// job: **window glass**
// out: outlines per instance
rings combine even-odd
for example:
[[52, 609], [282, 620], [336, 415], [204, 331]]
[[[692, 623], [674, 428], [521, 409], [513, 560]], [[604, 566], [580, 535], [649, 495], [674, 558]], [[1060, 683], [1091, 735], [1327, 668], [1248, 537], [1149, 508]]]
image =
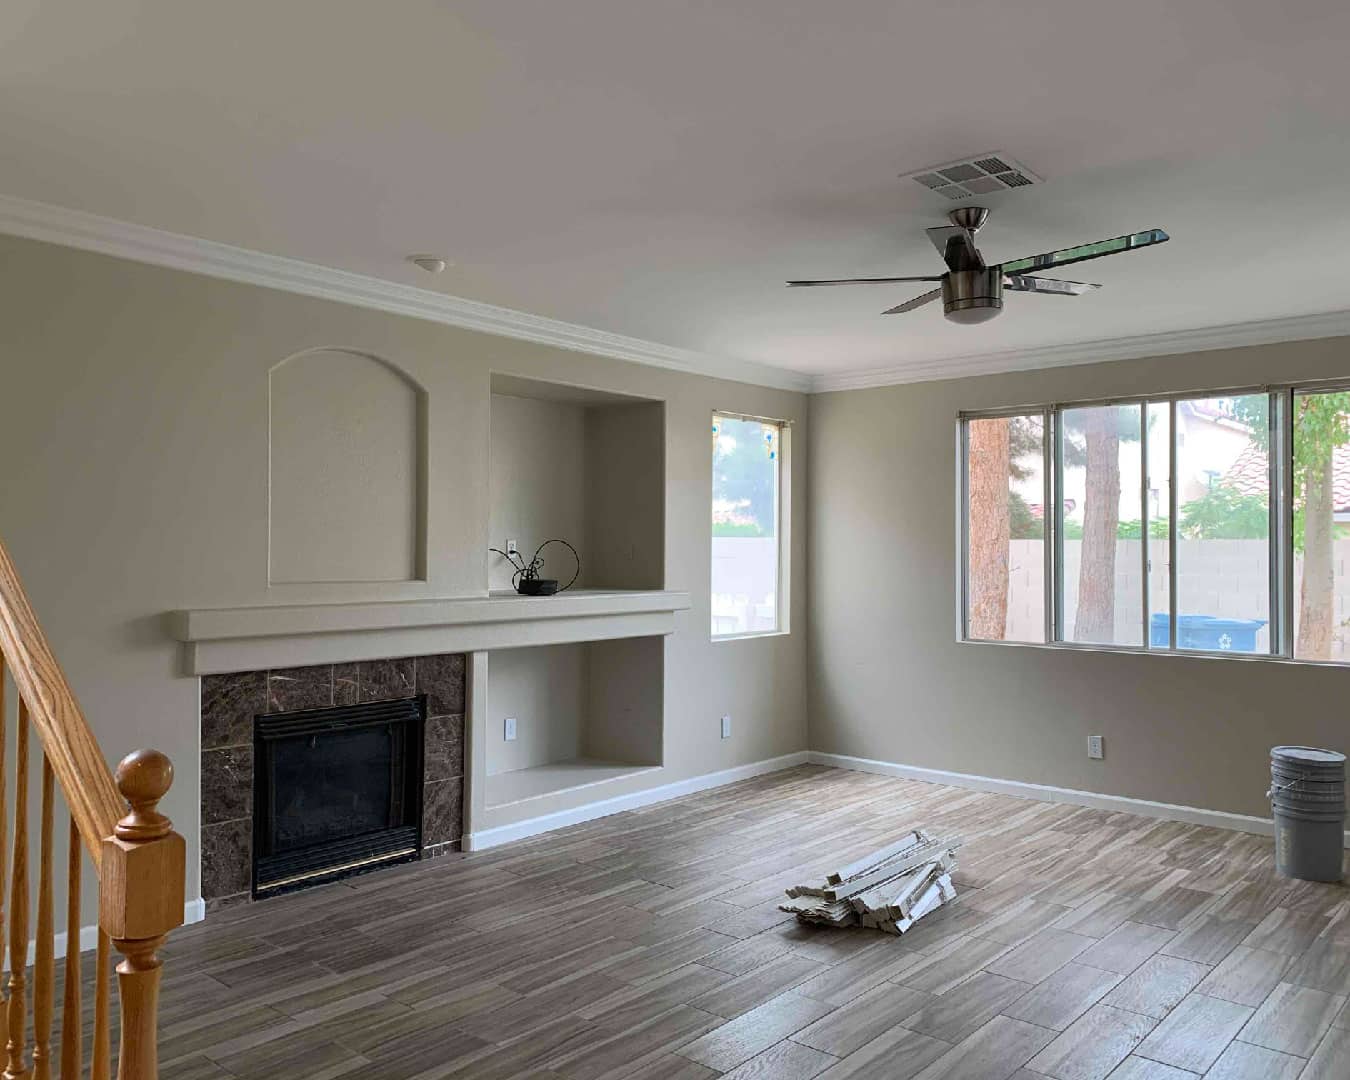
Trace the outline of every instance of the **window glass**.
[[1177, 562], [1177, 649], [1225, 652], [1268, 653], [1271, 648], [1270, 504], [1269, 431], [1269, 394], [1179, 400], [1176, 404]]
[[1170, 402], [1152, 402], [1146, 406], [1147, 429], [1146, 434], [1148, 483], [1146, 493], [1146, 542], [1148, 546], [1149, 647], [1167, 649], [1170, 645], [1170, 535], [1171, 501], [1169, 476], [1171, 444]]
[[1348, 650], [1350, 583], [1345, 564], [1350, 555], [1350, 392], [1336, 391], [1293, 395], [1293, 517], [1294, 619], [1293, 654], [1297, 659], [1350, 661]]
[[717, 637], [773, 632], [780, 628], [780, 515], [783, 424], [718, 414], [713, 419], [712, 530], [711, 587], [712, 636]]
[[1045, 550], [1044, 417], [1039, 413], [1020, 416], [972, 419], [966, 425], [965, 437], [967, 550], [966, 555], [966, 634], [973, 639], [1045, 642]]
[[1141, 645], [1143, 640], [1143, 546], [1141, 404], [1127, 404], [1064, 409], [1059, 413], [1060, 497], [1062, 508], [1062, 539], [1059, 569], [1062, 603], [1061, 638], [1067, 642]]

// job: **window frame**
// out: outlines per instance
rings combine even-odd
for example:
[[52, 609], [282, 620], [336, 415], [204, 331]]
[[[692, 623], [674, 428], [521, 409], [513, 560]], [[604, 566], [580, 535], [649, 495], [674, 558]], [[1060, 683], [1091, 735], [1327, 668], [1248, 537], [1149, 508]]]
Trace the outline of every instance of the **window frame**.
[[[719, 634], [712, 632], [711, 617], [709, 624], [709, 641], [716, 643], [786, 636], [790, 634], [790, 473], [792, 420], [744, 413], [721, 409], [712, 409], [711, 421], [714, 426], [719, 418], [773, 425], [778, 428], [778, 450], [776, 459], [775, 496], [775, 541], [776, 557], [775, 580], [775, 625], [773, 629]], [[707, 473], [709, 480], [709, 587], [708, 597], [711, 604], [712, 502], [714, 495], [712, 484], [712, 466]]]
[[[963, 410], [957, 414], [956, 450], [957, 608], [956, 633], [959, 644], [971, 644], [1281, 663], [1340, 668], [1350, 667], [1350, 660], [1311, 660], [1294, 656], [1294, 400], [1299, 393], [1350, 392], [1350, 379], [1339, 378], [1274, 384], [1255, 384], [1047, 402], [1011, 407]], [[1177, 648], [1178, 510], [1176, 415], [1178, 402], [1257, 394], [1269, 395], [1268, 487], [1270, 504], [1269, 569], [1270, 652], [1262, 653]], [[1058, 577], [1063, 563], [1064, 508], [1056, 493], [1062, 488], [1061, 415], [1065, 409], [1124, 405], [1141, 407], [1141, 557], [1143, 565], [1142, 645], [1063, 641], [1063, 589]], [[1041, 415], [1047, 433], [1043, 448], [1045, 506], [1056, 510], [1046, 514], [1046, 565], [1044, 577], [1046, 629], [1043, 643], [972, 638], [968, 631], [968, 422], [972, 420]], [[1148, 505], [1148, 406], [1159, 403], [1168, 405], [1168, 452], [1169, 638], [1167, 646], [1149, 645], [1147, 509]]]

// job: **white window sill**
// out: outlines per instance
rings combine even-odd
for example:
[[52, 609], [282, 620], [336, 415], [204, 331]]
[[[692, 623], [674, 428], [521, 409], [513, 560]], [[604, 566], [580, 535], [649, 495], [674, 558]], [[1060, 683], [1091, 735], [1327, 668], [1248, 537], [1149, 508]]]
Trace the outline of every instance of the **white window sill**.
[[1136, 646], [1100, 644], [1094, 643], [1001, 641], [981, 639], [958, 638], [957, 643], [963, 645], [1009, 647], [1068, 652], [1107, 653], [1137, 656], [1150, 656], [1283, 664], [1304, 667], [1350, 669], [1350, 661], [1329, 661], [1311, 660], [1281, 655], [1227, 651], [1177, 650]]
[[715, 635], [710, 638], [712, 643], [726, 642], [790, 636], [790, 631], [785, 629], [751, 632], [737, 634]]

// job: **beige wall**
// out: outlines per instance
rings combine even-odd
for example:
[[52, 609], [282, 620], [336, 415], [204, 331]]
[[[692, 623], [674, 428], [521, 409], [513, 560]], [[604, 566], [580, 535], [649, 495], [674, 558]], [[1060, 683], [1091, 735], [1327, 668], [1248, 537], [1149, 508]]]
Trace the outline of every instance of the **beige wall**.
[[[1350, 671], [1273, 662], [1120, 654], [956, 643], [955, 419], [959, 410], [1350, 375], [1350, 339], [1334, 339], [826, 394], [812, 398], [809, 448], [811, 749], [928, 767], [1268, 817], [1268, 747], [1280, 743], [1306, 743], [1350, 750]], [[1086, 758], [1086, 735], [1106, 735], [1105, 761]]]
[[[590, 676], [587, 644], [569, 644], [532, 648], [497, 650], [489, 655], [489, 676], [486, 757], [488, 775], [582, 757], [583, 728], [589, 711]], [[504, 721], [508, 716], [517, 719], [517, 739], [509, 742], [504, 739]]]
[[[526, 561], [547, 538], [563, 537], [578, 545], [586, 525], [585, 486], [585, 408], [578, 404], [495, 394], [491, 396], [489, 545], [505, 550], [508, 539], [516, 541]], [[574, 570], [571, 555], [558, 544], [544, 552], [546, 576], [557, 577], [564, 586]], [[489, 585], [494, 591], [512, 588], [513, 569], [505, 557], [489, 554]], [[588, 583], [585, 567], [576, 587], [585, 588]]]
[[[709, 639], [710, 416], [714, 408], [789, 419], [806, 428], [805, 396], [569, 352], [12, 238], [0, 238], [0, 463], [0, 531], [28, 586], [33, 604], [109, 758], [149, 744], [171, 754], [178, 779], [164, 806], [190, 844], [188, 896], [197, 896], [198, 681], [183, 676], [163, 615], [171, 609], [290, 602], [478, 595], [487, 585], [490, 372], [496, 370], [666, 400], [665, 574], [669, 588], [689, 591], [693, 604], [666, 643], [665, 768], [651, 783], [665, 783], [803, 749], [806, 745], [805, 635], [713, 644]], [[268, 386], [270, 369], [288, 357], [322, 346], [378, 357], [406, 374], [426, 395], [426, 581], [268, 585]], [[805, 502], [794, 501], [793, 597], [800, 610], [805, 598]], [[374, 522], [354, 520], [351, 543], [360, 546]], [[719, 739], [719, 716], [735, 716], [734, 738]]]

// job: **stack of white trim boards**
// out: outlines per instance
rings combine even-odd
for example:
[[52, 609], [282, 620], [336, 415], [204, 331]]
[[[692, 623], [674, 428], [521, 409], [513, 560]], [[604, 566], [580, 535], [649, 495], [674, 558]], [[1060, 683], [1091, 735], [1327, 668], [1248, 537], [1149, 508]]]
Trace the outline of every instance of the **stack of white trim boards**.
[[790, 902], [780, 905], [782, 911], [794, 913], [803, 921], [832, 926], [862, 925], [901, 935], [919, 919], [957, 896], [949, 874], [956, 864], [954, 854], [962, 842], [956, 838], [936, 839], [923, 830], [915, 830], [900, 840], [827, 875], [821, 885], [800, 885], [785, 890]]

